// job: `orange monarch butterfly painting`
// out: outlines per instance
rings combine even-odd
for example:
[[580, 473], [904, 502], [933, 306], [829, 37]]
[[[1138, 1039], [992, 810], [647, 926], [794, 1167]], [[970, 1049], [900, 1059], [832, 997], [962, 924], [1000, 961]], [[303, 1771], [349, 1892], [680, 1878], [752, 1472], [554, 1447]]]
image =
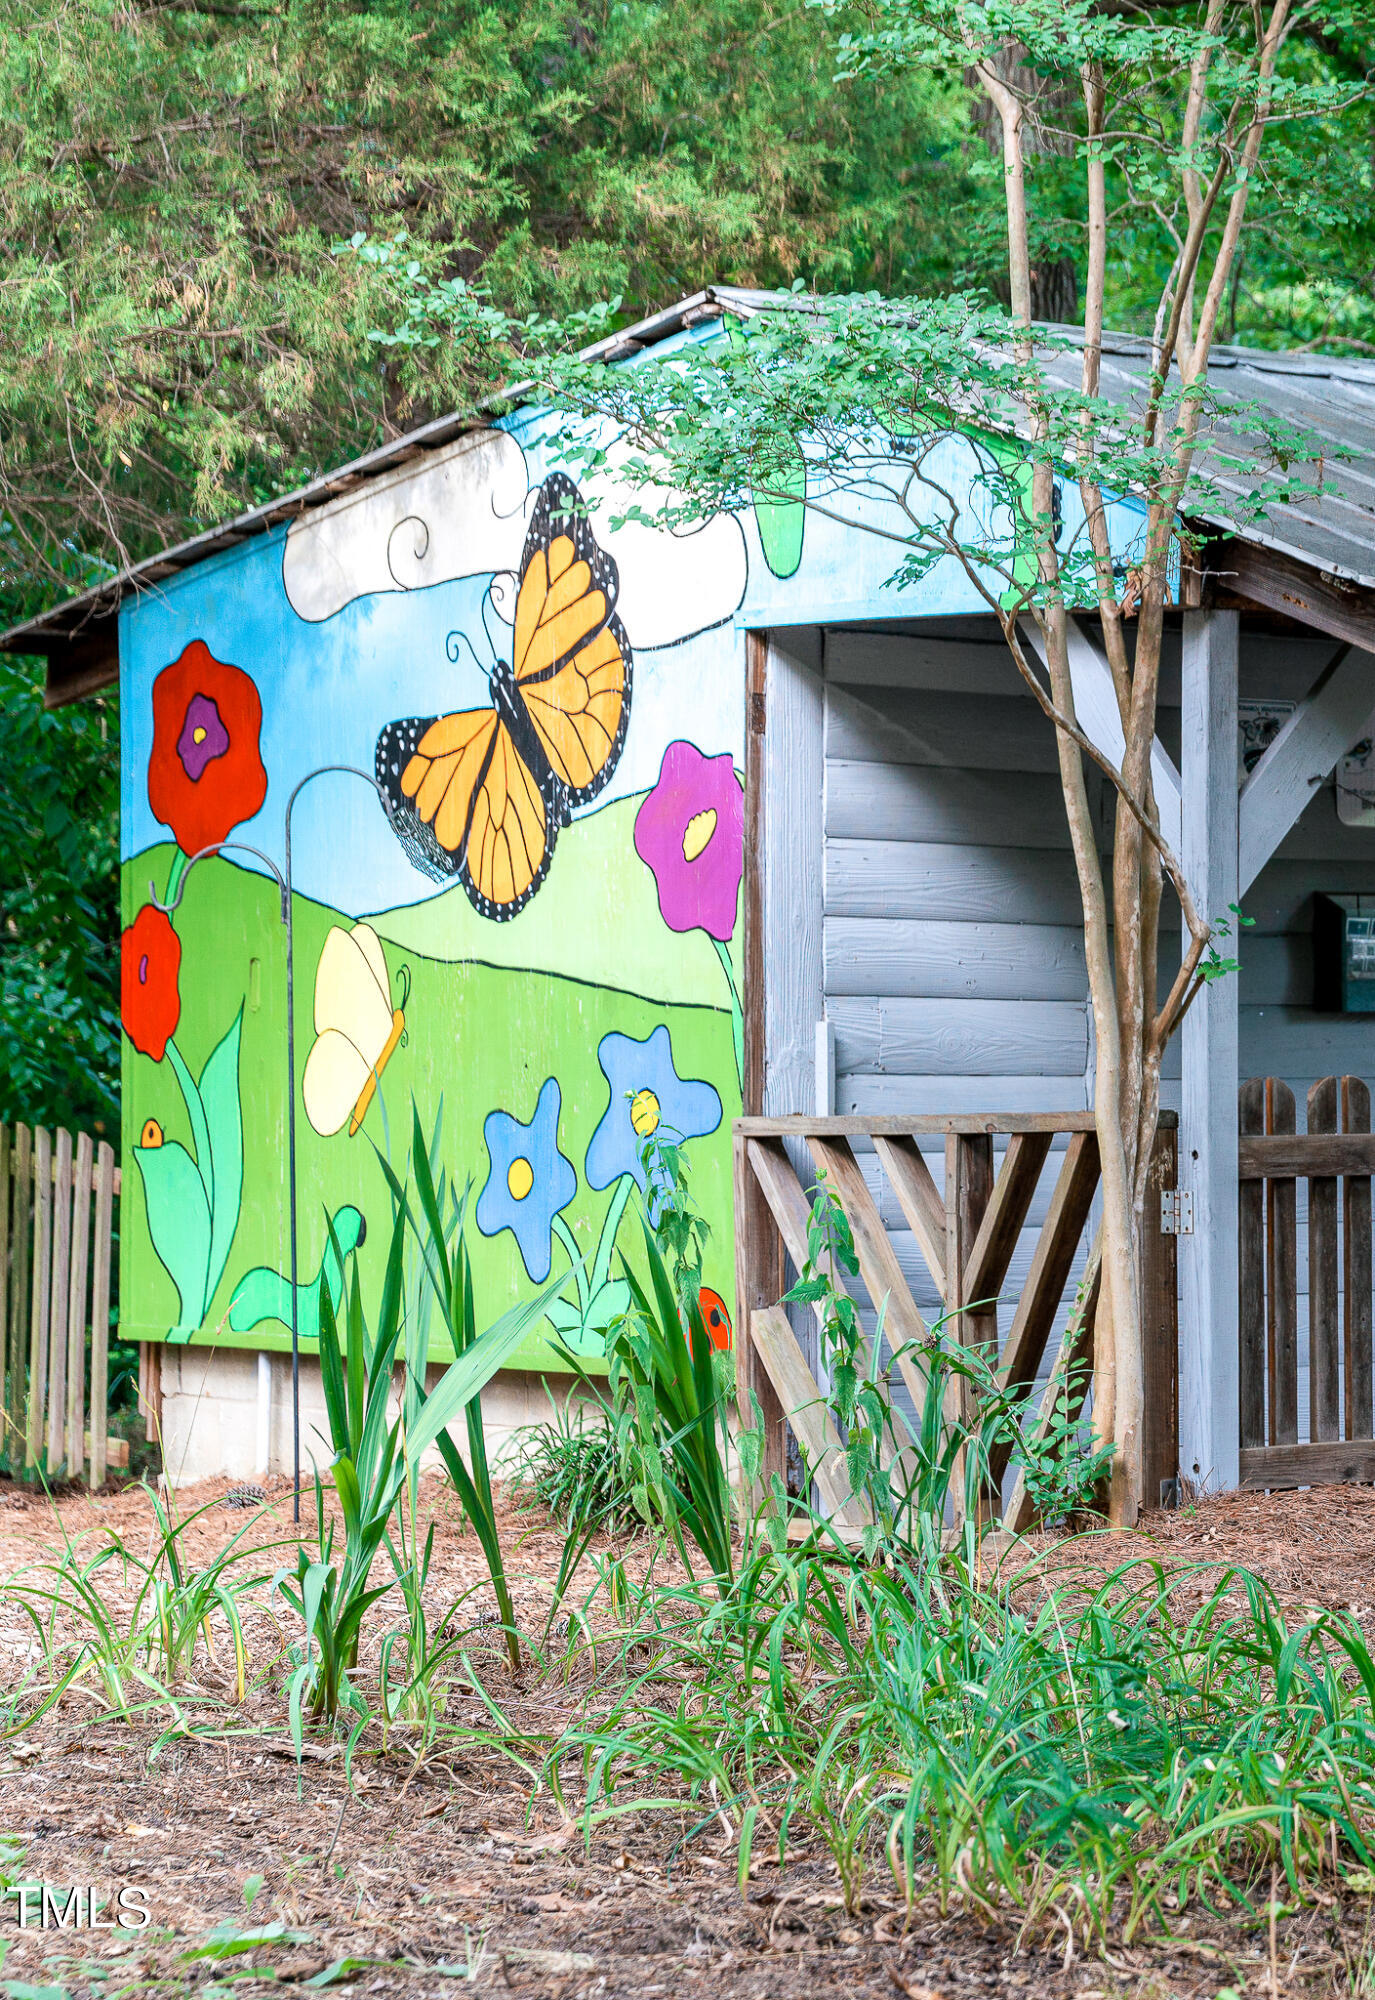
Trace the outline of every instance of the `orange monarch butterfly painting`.
[[482, 916], [500, 920], [516, 917], [543, 884], [560, 829], [608, 784], [624, 745], [632, 694], [632, 655], [625, 631], [615, 612], [620, 578], [615, 560], [595, 542], [577, 486], [560, 473], [542, 484], [527, 536], [517, 586], [511, 663], [499, 659], [490, 676], [491, 706], [442, 716], [393, 720], [378, 737], [375, 773], [391, 804], [393, 827], [414, 864], [439, 881], [456, 876]]

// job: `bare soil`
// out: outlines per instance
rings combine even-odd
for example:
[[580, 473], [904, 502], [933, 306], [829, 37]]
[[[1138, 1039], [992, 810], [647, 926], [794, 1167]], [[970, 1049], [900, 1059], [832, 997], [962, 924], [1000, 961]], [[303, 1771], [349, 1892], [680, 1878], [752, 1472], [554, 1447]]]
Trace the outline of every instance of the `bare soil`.
[[[834, 1994], [956, 2000], [975, 1995], [1079, 1995], [1079, 1999], [1370, 1994], [1375, 1937], [1363, 1904], [1331, 1898], [1267, 1928], [1186, 1916], [1174, 1941], [1093, 1959], [1019, 1940], [1016, 1930], [918, 1907], [910, 1918], [877, 1870], [859, 1913], [846, 1912], [829, 1857], [817, 1850], [779, 1867], [756, 1861], [742, 1899], [732, 1848], [692, 1810], [627, 1814], [586, 1844], [550, 1798], [488, 1740], [497, 1732], [476, 1696], [450, 1704], [450, 1719], [471, 1729], [418, 1756], [414, 1731], [364, 1739], [349, 1782], [340, 1745], [315, 1746], [299, 1766], [288, 1737], [281, 1691], [282, 1639], [265, 1608], [249, 1621], [256, 1684], [237, 1707], [224, 1642], [184, 1692], [188, 1734], [172, 1734], [173, 1711], [156, 1693], [134, 1724], [93, 1721], [94, 1700], [75, 1691], [37, 1727], [0, 1744], [0, 1829], [24, 1842], [29, 1880], [145, 1892], [152, 1920], [147, 1930], [20, 1930], [13, 1896], [0, 1909], [0, 1993], [57, 1987], [65, 1995], [202, 1994], [209, 2000], [317, 1992], [330, 1967], [351, 1959], [324, 1991], [388, 1996], [524, 1994], [574, 2000], [681, 1994], [733, 2000], [802, 2000]], [[1271, 1497], [1231, 1495], [1176, 1515], [1152, 1515], [1133, 1537], [1084, 1537], [1071, 1559], [1092, 1571], [1153, 1549], [1170, 1561], [1244, 1564], [1269, 1579], [1288, 1608], [1345, 1608], [1375, 1628], [1375, 1491], [1341, 1488]], [[576, 1719], [586, 1693], [534, 1657], [514, 1680], [488, 1629], [480, 1550], [446, 1487], [426, 1488], [422, 1513], [437, 1522], [430, 1595], [439, 1611], [458, 1598], [482, 1684], [515, 1733], [541, 1737]], [[141, 1489], [48, 1504], [0, 1484], [0, 1580], [54, 1559], [67, 1536], [92, 1553], [107, 1529], [140, 1552], [154, 1537], [150, 1501]], [[291, 1532], [289, 1496], [279, 1485], [251, 1516], [221, 1506], [223, 1484], [180, 1495], [181, 1515], [211, 1503], [185, 1534], [198, 1559], [241, 1531], [269, 1574]], [[506, 1523], [523, 1628], [542, 1628], [562, 1539], [542, 1516], [510, 1507]], [[187, 1957], [221, 1924], [283, 1927], [283, 1936], [226, 1959]], [[0, 1676], [12, 1678], [31, 1640], [10, 1606], [0, 1608]], [[648, 1559], [634, 1544], [620, 1551], [633, 1569]]]

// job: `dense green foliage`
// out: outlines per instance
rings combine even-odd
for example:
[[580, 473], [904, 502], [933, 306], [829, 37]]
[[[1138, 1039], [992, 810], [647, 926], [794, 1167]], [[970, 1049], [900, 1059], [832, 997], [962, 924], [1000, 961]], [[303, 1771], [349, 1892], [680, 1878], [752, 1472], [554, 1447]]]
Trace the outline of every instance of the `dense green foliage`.
[[[0, 30], [0, 235], [6, 267], [6, 355], [0, 366], [0, 497], [26, 562], [44, 568], [63, 543], [138, 554], [351, 455], [419, 415], [408, 371], [381, 362], [364, 338], [376, 303], [365, 267], [330, 254], [354, 230], [406, 234], [413, 252], [439, 269], [484, 275], [509, 305], [568, 306], [623, 292], [629, 311], [647, 310], [711, 277], [770, 285], [801, 270], [825, 283], [928, 283], [949, 256], [941, 158], [959, 118], [949, 93], [918, 77], [835, 91], [825, 24], [775, 0], [713, 0], [690, 9], [545, 0], [248, 1], [224, 7], [127, 5], [121, 0], [16, 0]], [[445, 403], [488, 385], [479, 369], [428, 378], [424, 394]]]
[[0, 755], [5, 771], [5, 811], [0, 817], [0, 1121], [35, 1120], [118, 1139], [118, 760], [117, 705], [112, 692], [58, 713], [43, 712], [40, 680], [29, 663], [0, 656]]

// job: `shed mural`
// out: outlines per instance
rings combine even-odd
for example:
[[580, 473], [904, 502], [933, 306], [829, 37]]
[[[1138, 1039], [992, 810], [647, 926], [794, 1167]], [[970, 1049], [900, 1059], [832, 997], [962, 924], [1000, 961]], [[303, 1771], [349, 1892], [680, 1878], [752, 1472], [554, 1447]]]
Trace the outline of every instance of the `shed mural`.
[[[292, 893], [300, 1329], [311, 1335], [320, 1285], [341, 1282], [329, 1227], [344, 1254], [386, 1234], [390, 1200], [379, 1154], [404, 1174], [414, 1102], [469, 1203], [469, 1242], [484, 1311], [564, 1269], [569, 1281], [519, 1360], [549, 1366], [556, 1338], [595, 1363], [624, 1294], [617, 1253], [634, 1254], [644, 1139], [655, 1133], [688, 1142], [695, 1198], [708, 1219], [713, 1338], [728, 1338], [733, 1287], [729, 1125], [740, 1111], [745, 627], [814, 616], [893, 616], [887, 544], [836, 521], [773, 506], [673, 533], [629, 517], [613, 471], [582, 489], [563, 467], [549, 413], [525, 411], [221, 553], [121, 608], [124, 1111], [128, 1174], [122, 1234], [122, 1332], [126, 1338], [268, 1347], [289, 1345], [286, 876]], [[938, 564], [917, 589], [923, 611], [984, 608], [954, 564]], [[971, 493], [984, 477], [957, 438], [948, 448]]]

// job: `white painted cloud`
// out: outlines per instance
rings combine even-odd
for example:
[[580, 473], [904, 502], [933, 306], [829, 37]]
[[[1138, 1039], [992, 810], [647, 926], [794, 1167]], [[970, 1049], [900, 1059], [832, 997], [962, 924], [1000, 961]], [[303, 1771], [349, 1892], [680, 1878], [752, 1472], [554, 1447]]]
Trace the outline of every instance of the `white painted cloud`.
[[[288, 600], [301, 618], [321, 622], [360, 597], [518, 569], [537, 489], [530, 485], [524, 452], [511, 434], [495, 430], [467, 436], [417, 469], [405, 468], [297, 521], [288, 530], [282, 573]], [[629, 521], [613, 531], [611, 517], [636, 499], [651, 512], [656, 495], [634, 495], [618, 485], [613, 474], [585, 490], [597, 539], [617, 561], [620, 579], [618, 612], [636, 651], [668, 646], [731, 618], [743, 598], [747, 575], [746, 543], [738, 521], [719, 515], [698, 528], [674, 533]], [[498, 576], [492, 596], [509, 621], [513, 593]]]
[[494, 430], [470, 434], [424, 463], [369, 482], [357, 492], [301, 518], [288, 529], [282, 572], [289, 602], [303, 620], [322, 622], [357, 598], [375, 593], [401, 591], [517, 566], [526, 532], [529, 485], [524, 451], [508, 432]]

